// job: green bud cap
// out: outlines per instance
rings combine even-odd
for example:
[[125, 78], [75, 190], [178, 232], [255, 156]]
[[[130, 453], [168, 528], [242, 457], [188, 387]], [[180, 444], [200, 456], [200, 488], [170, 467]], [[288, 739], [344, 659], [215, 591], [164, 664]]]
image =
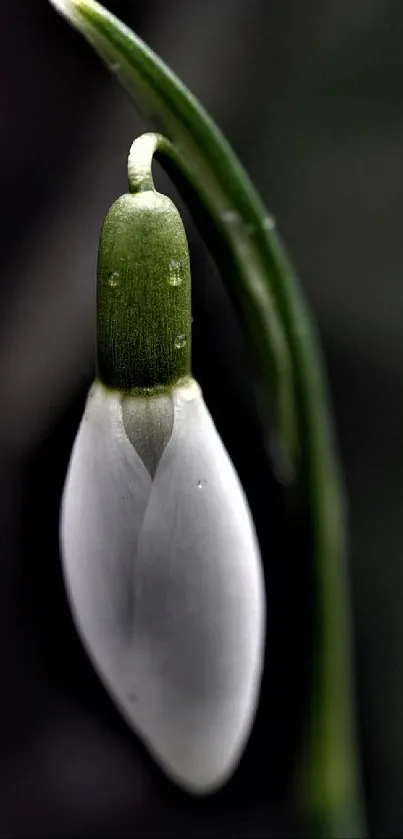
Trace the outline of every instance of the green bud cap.
[[109, 387], [128, 392], [148, 391], [168, 388], [190, 373], [191, 309], [189, 254], [186, 235], [180, 215], [172, 201], [153, 189], [149, 179], [137, 192], [124, 195], [114, 202], [105, 218], [101, 232], [98, 257], [97, 324], [97, 354], [98, 376]]

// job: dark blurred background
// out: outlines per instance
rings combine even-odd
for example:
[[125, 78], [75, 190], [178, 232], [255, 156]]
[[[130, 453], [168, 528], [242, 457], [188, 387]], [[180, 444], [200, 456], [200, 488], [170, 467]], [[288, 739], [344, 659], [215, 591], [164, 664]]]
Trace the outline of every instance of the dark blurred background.
[[[298, 736], [308, 644], [301, 625], [310, 622], [301, 592], [303, 558], [286, 529], [282, 495], [264, 456], [263, 434], [254, 405], [251, 363], [223, 284], [186, 211], [194, 279], [194, 371], [247, 492], [257, 526], [265, 566], [268, 604], [268, 641], [261, 703], [251, 740], [236, 775], [223, 791], [207, 800], [194, 800], [176, 790], [160, 773], [118, 715], [92, 671], [74, 629], [63, 590], [58, 542], [58, 510], [68, 458], [94, 371], [95, 265], [100, 224], [111, 202], [126, 189], [126, 155], [132, 139], [146, 128], [128, 98], [79, 36], [42, 0], [2, 0], [0, 35], [1, 167], [0, 402], [0, 655], [0, 835], [4, 837], [221, 836], [238, 838], [288, 835], [295, 827], [286, 786]], [[403, 393], [401, 388], [403, 291], [403, 4], [399, 0], [109, 0], [108, 7], [132, 26], [170, 65], [210, 111], [234, 147], [277, 221], [319, 325], [325, 352], [350, 511], [350, 566], [354, 614], [357, 698], [360, 744], [371, 836], [403, 836], [403, 524]], [[159, 186], [175, 195], [164, 174], [158, 173]]]

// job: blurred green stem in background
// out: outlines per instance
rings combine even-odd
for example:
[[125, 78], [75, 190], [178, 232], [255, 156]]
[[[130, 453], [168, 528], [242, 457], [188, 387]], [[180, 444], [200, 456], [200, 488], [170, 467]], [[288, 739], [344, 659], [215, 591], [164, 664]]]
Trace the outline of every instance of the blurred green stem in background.
[[296, 776], [296, 804], [311, 835], [330, 837], [363, 837], [365, 832], [361, 800], [361, 786], [354, 717], [349, 596], [346, 571], [345, 510], [326, 389], [326, 380], [316, 331], [299, 286], [271, 219], [225, 138], [191, 93], [150, 49], [121, 22], [93, 0], [52, 0], [55, 6], [76, 26], [128, 91], [148, 121], [169, 139], [155, 138], [155, 152], [182, 191], [221, 269], [238, 311], [242, 327], [253, 348], [275, 412], [274, 440], [281, 459], [274, 461], [306, 521], [309, 553], [313, 560], [315, 592], [315, 643], [308, 716]]

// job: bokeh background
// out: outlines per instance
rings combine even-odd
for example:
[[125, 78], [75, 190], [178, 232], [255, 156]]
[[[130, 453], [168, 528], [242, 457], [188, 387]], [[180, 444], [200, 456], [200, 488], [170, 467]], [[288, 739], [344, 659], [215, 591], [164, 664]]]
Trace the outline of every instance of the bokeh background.
[[[200, 802], [179, 793], [159, 772], [121, 720], [89, 666], [74, 629], [63, 590], [58, 542], [58, 510], [69, 454], [94, 370], [94, 302], [96, 254], [100, 224], [111, 202], [126, 189], [125, 164], [130, 141], [145, 128], [128, 98], [86, 45], [44, 0], [2, 0], [0, 14], [1, 189], [0, 378], [0, 835], [4, 837], [220, 836], [238, 838], [288, 835], [295, 827], [286, 788], [300, 723], [307, 645], [301, 626], [309, 619], [304, 605], [300, 549], [287, 534], [281, 493], [264, 457], [263, 433], [254, 404], [250, 359], [223, 284], [185, 209], [194, 277], [194, 371], [247, 491], [262, 547], [268, 591], [268, 641], [262, 699], [251, 741], [236, 776], [220, 794]], [[358, 722], [370, 835], [403, 836], [403, 391], [401, 378], [403, 343], [403, 4], [396, 0], [109, 0], [108, 7], [126, 21], [162, 56], [206, 106], [230, 140], [277, 221], [319, 325], [326, 359], [350, 510], [350, 571], [353, 601]], [[173, 192], [163, 173], [158, 173], [160, 188]]]

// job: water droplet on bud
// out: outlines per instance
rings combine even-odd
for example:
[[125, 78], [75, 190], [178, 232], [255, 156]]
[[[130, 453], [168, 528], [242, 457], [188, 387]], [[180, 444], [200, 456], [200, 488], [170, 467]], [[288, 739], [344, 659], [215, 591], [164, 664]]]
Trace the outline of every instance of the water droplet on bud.
[[171, 260], [169, 264], [169, 272], [168, 281], [169, 285], [174, 286], [178, 286], [182, 284], [183, 280], [183, 276], [182, 265], [181, 261], [177, 260]]
[[179, 350], [185, 347], [186, 345], [186, 338], [185, 334], [180, 334], [175, 337], [174, 345], [175, 349]]
[[110, 287], [114, 288], [118, 286], [120, 277], [119, 272], [115, 271], [110, 274], [110, 275], [108, 279], [108, 283]]

